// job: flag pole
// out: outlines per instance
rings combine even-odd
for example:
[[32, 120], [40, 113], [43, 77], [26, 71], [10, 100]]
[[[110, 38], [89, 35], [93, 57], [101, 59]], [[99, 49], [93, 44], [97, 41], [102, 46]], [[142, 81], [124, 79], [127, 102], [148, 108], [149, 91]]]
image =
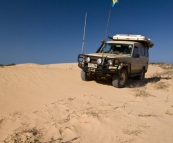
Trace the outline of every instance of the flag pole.
[[112, 7], [114, 7], [115, 4], [118, 3], [118, 0], [112, 0], [112, 4], [109, 11], [108, 19], [106, 28], [105, 37], [104, 39], [106, 40], [108, 29], [110, 18]]
[[[109, 12], [108, 19], [106, 27], [105, 35], [104, 40], [104, 44], [106, 42], [106, 38], [108, 30], [108, 29], [110, 18], [112, 7], [111, 5]], [[102, 64], [103, 64], [105, 59], [104, 57]], [[102, 57], [103, 57], [104, 53], [103, 51]]]
[[109, 12], [107, 24], [105, 34], [105, 39], [104, 37], [105, 41], [106, 41], [106, 40], [108, 29], [110, 18], [112, 7], [111, 5]]
[[82, 43], [82, 55], [84, 52], [84, 43], [85, 35], [86, 23], [87, 16], [87, 12], [86, 11], [85, 17], [84, 30]]

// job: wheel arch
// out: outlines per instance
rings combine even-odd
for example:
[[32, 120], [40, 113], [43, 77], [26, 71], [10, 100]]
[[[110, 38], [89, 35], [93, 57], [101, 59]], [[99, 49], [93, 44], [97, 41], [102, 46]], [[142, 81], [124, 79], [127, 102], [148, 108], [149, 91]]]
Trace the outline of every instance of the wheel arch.
[[144, 66], [141, 68], [145, 70], [143, 71], [146, 72], [146, 67]]
[[127, 71], [127, 75], [129, 75], [130, 71], [130, 66], [129, 65], [125, 65], [121, 68], [124, 69]]

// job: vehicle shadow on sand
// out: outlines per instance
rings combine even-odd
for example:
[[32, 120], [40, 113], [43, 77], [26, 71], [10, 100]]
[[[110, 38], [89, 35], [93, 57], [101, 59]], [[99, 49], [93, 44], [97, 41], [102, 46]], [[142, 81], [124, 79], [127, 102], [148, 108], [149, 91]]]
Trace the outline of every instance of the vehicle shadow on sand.
[[95, 82], [99, 84], [107, 85], [108, 86], [112, 86], [112, 84], [111, 80], [100, 79], [96, 79]]
[[[125, 88], [132, 88], [136, 86], [141, 87], [142, 87], [148, 84], [148, 83], [157, 82], [158, 82], [162, 79], [163, 79], [163, 77], [149, 77], [151, 78], [146, 78], [143, 80], [138, 80], [134, 78], [128, 78]], [[96, 83], [105, 85], [109, 86], [112, 86], [112, 81], [111, 80], [99, 79], [98, 79], [94, 81], [96, 82]], [[164, 78], [164, 79], [168, 79], [166, 78]]]
[[146, 78], [142, 80], [138, 80], [134, 78], [129, 78], [127, 82], [125, 87], [128, 88], [132, 88], [138, 86], [136, 87], [141, 87], [145, 86], [149, 83], [158, 82], [161, 80], [161, 77], [149, 77], [151, 78]]

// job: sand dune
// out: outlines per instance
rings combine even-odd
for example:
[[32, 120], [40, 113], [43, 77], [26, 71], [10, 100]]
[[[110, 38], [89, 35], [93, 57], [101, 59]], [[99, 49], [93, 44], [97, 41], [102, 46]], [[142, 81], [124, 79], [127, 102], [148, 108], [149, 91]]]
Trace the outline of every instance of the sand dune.
[[8, 143], [15, 142], [42, 142], [46, 143], [50, 142], [55, 143], [137, 143], [164, 143], [162, 142], [173, 143], [173, 79], [171, 78], [172, 70], [166, 70], [166, 71], [159, 67], [150, 65], [144, 81], [140, 82], [136, 80], [130, 79], [129, 80], [126, 87], [122, 89], [115, 88], [111, 86], [111, 82], [102, 80], [85, 82], [80, 79], [80, 69], [78, 68], [76, 63], [68, 64], [60, 64], [40, 65], [30, 63], [32, 64], [21, 64], [14, 66], [0, 68], [0, 142], [4, 142]]

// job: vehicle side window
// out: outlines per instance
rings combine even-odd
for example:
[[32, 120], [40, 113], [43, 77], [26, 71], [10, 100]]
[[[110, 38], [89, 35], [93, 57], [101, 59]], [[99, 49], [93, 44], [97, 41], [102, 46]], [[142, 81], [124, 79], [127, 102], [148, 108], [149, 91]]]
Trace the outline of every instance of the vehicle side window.
[[140, 52], [141, 56], [145, 56], [145, 48], [144, 47], [140, 47]]
[[149, 57], [148, 48], [145, 48], [145, 56], [148, 57]]
[[138, 55], [138, 47], [135, 46], [133, 52], [133, 56], [134, 58], [137, 53]]

